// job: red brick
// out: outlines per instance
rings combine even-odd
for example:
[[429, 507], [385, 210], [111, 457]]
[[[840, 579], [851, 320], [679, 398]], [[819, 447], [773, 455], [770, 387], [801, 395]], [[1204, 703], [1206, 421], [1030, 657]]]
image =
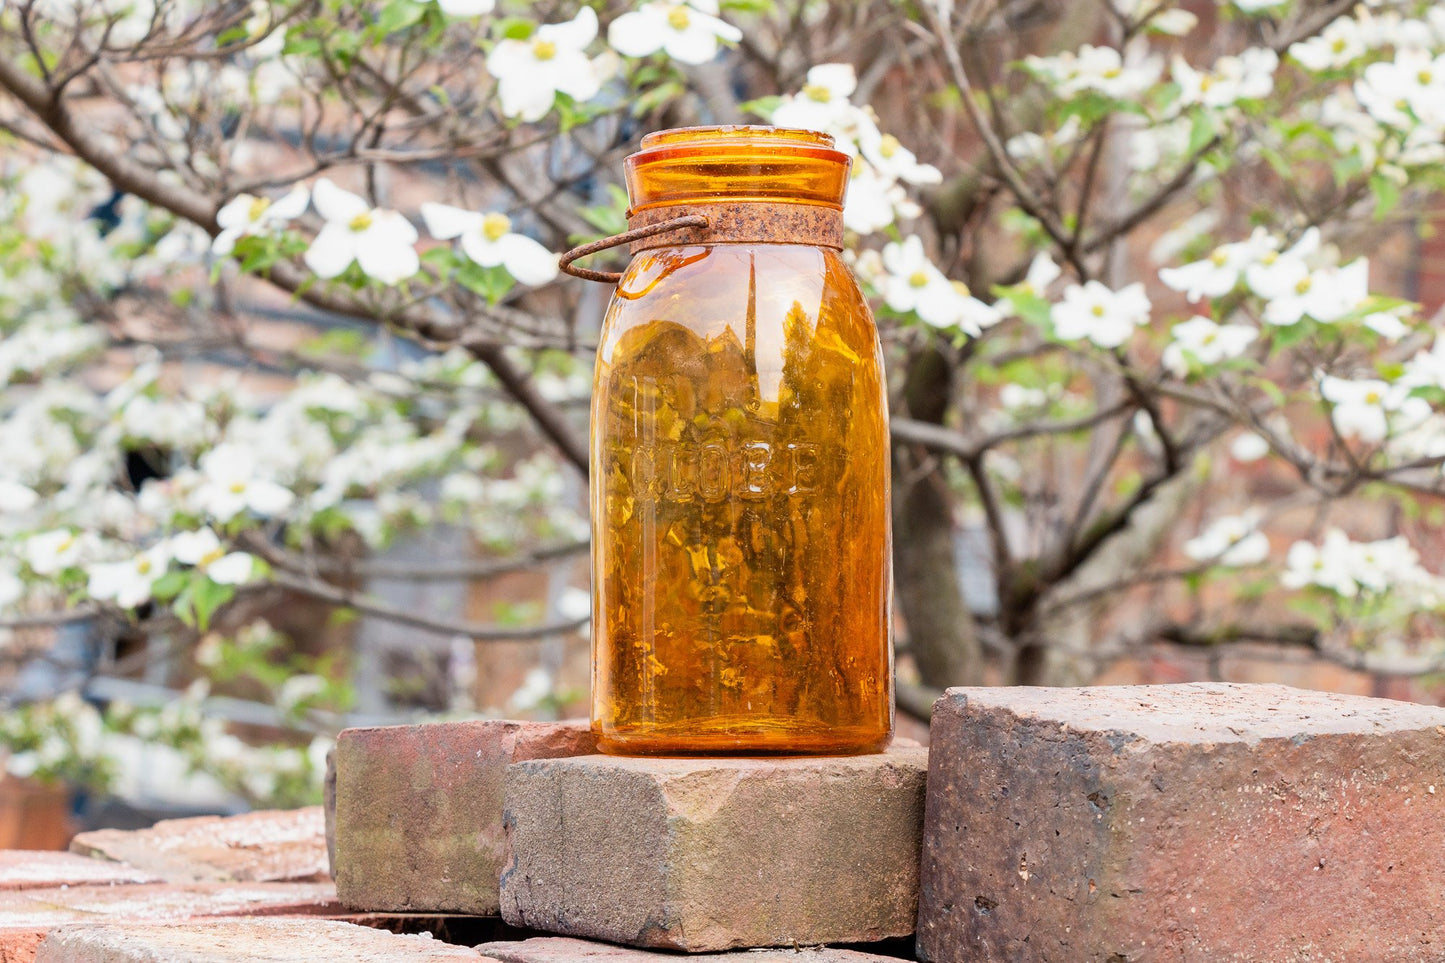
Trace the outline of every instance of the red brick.
[[486, 963], [487, 958], [472, 949], [449, 945], [425, 936], [406, 936], [340, 922], [287, 919], [241, 919], [173, 924], [117, 923], [61, 927], [49, 934], [39, 948], [35, 963], [248, 963], [261, 960], [271, 963], [314, 963], [325, 959], [354, 963]]
[[329, 878], [322, 807], [317, 806], [287, 811], [264, 811], [229, 817], [207, 816], [158, 822], [149, 829], [134, 831], [100, 830], [77, 835], [70, 846], [72, 852], [124, 862], [172, 882], [238, 882], [323, 881]]
[[506, 799], [510, 860], [500, 888], [503, 918], [511, 925], [638, 946], [706, 952], [746, 947], [869, 941], [908, 935], [914, 928], [920, 831], [927, 750], [897, 747], [884, 754], [848, 757], [696, 759], [585, 757], [517, 763], [508, 769]]
[[323, 916], [341, 913], [331, 883], [308, 883], [205, 884], [199, 883], [67, 887], [0, 892], [0, 963], [30, 963], [36, 948], [47, 931], [65, 924], [105, 921], [182, 921], [194, 918], [248, 915], [290, 915]]
[[335, 749], [335, 868], [339, 899], [352, 909], [387, 912], [447, 912], [494, 915], [498, 912], [498, 879], [502, 866], [505, 841], [502, 825], [504, 772], [513, 761], [576, 755], [595, 751], [595, 740], [585, 722], [535, 723], [504, 721], [473, 721], [344, 730]]
[[1445, 727], [1445, 709], [1267, 685], [1199, 684], [1078, 689], [996, 688], [952, 689], [934, 707], [917, 945], [924, 960], [1105, 961], [1437, 961], [1445, 958]]
[[772, 950], [753, 950], [714, 954], [690, 955], [680, 959], [677, 955], [564, 937], [540, 937], [517, 942], [495, 942], [476, 946], [477, 951], [504, 963], [677, 963], [681, 959], [690, 963], [898, 963], [896, 958], [848, 950], [822, 947], [809, 947]]
[[19, 850], [0, 850], [0, 890], [16, 890], [66, 886], [131, 884], [159, 882], [159, 878], [127, 865], [59, 851]]

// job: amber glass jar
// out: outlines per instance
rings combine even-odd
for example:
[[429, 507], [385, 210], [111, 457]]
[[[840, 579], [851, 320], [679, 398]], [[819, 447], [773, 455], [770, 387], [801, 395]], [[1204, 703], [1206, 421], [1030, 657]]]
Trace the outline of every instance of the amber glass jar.
[[869, 309], [838, 249], [849, 162], [826, 134], [769, 128], [735, 127], [666, 131], [648, 136], [626, 165], [633, 228], [688, 214], [707, 215], [707, 226], [664, 233], [633, 244], [634, 257], [621, 278], [603, 323], [592, 403], [591, 486], [594, 597], [592, 719], [603, 751], [622, 754], [778, 754], [870, 752], [885, 746], [892, 732], [889, 473], [886, 396], [877, 332]]

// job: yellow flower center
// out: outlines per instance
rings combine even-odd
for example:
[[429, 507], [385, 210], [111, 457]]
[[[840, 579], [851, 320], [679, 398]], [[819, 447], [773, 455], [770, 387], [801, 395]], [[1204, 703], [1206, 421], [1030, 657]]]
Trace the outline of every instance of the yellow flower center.
[[1222, 248], [1216, 248], [1210, 256], [1210, 261], [1217, 267], [1222, 267], [1228, 262], [1228, 253]]
[[532, 52], [535, 59], [542, 61], [550, 60], [555, 56], [557, 51], [555, 42], [539, 39], [532, 44]]
[[224, 556], [224, 548], [218, 547], [205, 554], [198, 562], [198, 567], [203, 569], [207, 567]]
[[1114, 79], [1122, 75], [1122, 68], [1117, 67], [1113, 67], [1106, 70], [1102, 73], [1102, 77], [1106, 79]]
[[240, 494], [245, 491], [246, 487], [245, 483], [237, 481], [230, 484], [229, 491], [234, 494]]
[[1206, 346], [1210, 345], [1216, 341], [1218, 336], [1216, 332], [1210, 332], [1201, 338], [1201, 345]]
[[1332, 52], [1337, 54], [1342, 53], [1347, 49], [1347, 42], [1342, 38], [1336, 38], [1331, 45]]
[[1365, 396], [1365, 402], [1368, 404], [1374, 405], [1378, 404], [1383, 400], [1379, 392], [1371, 390]]
[[1201, 77], [1199, 86], [1201, 92], [1208, 91], [1213, 85], [1215, 81], [1213, 77], [1207, 74]]
[[1098, 318], [1104, 317], [1106, 313], [1106, 309], [1103, 305], [1097, 304], [1091, 308], [1092, 315]]
[[879, 154], [886, 159], [894, 156], [902, 145], [895, 136], [889, 134], [882, 137], [879, 144]]
[[951, 284], [954, 290], [963, 297], [971, 297], [971, 291], [967, 285], [963, 282], [955, 279]]
[[919, 270], [912, 273], [908, 278], [908, 282], [912, 287], [919, 288], [926, 286], [929, 280], [928, 275], [923, 270]]
[[803, 87], [803, 94], [812, 100], [822, 103], [828, 103], [832, 98], [832, 94], [830, 89], [824, 85], [816, 84], [808, 84]]
[[1274, 264], [1278, 258], [1278, 252], [1272, 251], [1268, 251], [1263, 254], [1260, 260], [1263, 265], [1268, 266]]
[[149, 558], [142, 557], [137, 560], [136, 568], [137, 572], [142, 575], [148, 574], [154, 566]]
[[686, 8], [680, 5], [672, 7], [667, 16], [668, 25], [676, 30], [681, 31], [686, 30], [690, 25], [690, 17]]
[[56, 550], [57, 554], [63, 553], [69, 551], [76, 543], [75, 535], [69, 535], [59, 543]]
[[349, 223], [349, 228], [354, 232], [362, 232], [367, 230], [373, 225], [373, 218], [371, 212], [364, 212], [355, 216]]
[[1420, 85], [1427, 86], [1433, 83], [1433, 73], [1429, 69], [1425, 70], [1421, 70], [1417, 75], [1417, 80]]
[[251, 202], [248, 209], [248, 219], [253, 222], [259, 220], [270, 205], [270, 201], [266, 198], [256, 197]]
[[482, 223], [482, 233], [487, 240], [496, 242], [511, 231], [511, 221], [506, 215], [495, 212], [486, 214]]
[[1296, 284], [1295, 289], [1298, 294], [1304, 294], [1308, 292], [1312, 285], [1312, 279], [1308, 277], [1303, 278]]

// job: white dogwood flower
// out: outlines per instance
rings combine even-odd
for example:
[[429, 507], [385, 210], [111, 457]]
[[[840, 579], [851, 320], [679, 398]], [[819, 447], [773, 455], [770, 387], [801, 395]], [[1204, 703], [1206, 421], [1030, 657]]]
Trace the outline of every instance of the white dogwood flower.
[[354, 260], [367, 276], [385, 284], [395, 284], [417, 273], [421, 264], [414, 246], [418, 238], [417, 230], [400, 214], [389, 209], [373, 208], [361, 197], [338, 187], [327, 178], [317, 182], [313, 194], [313, 204], [327, 222], [305, 253], [305, 263], [319, 277], [328, 279], [338, 277]]
[[856, 72], [852, 64], [844, 63], [817, 64], [808, 71], [805, 84], [799, 92], [787, 98], [774, 110], [771, 120], [775, 126], [832, 132], [849, 125], [857, 108], [848, 100], [857, 86]]
[[887, 273], [882, 280], [885, 301], [891, 309], [900, 312], [915, 312], [925, 323], [938, 328], [958, 327], [973, 336], [1002, 318], [997, 310], [972, 297], [967, 288], [959, 283], [950, 281], [925, 255], [920, 238], [911, 236], [901, 243], [895, 242], [886, 245], [881, 256]]
[[1217, 519], [1202, 533], [1184, 544], [1183, 551], [1192, 560], [1234, 567], [1253, 565], [1264, 561], [1269, 556], [1269, 543], [1265, 534], [1258, 529], [1258, 517], [1254, 512], [1236, 516], [1228, 516]]
[[1277, 248], [1278, 243], [1264, 228], [1257, 228], [1248, 240], [1219, 245], [1207, 258], [1175, 268], [1164, 268], [1159, 271], [1160, 280], [1173, 290], [1184, 292], [1189, 302], [1194, 303], [1205, 297], [1219, 297], [1232, 291], [1238, 283], [1246, 268]]
[[716, 0], [688, 0], [684, 3], [651, 0], [642, 4], [638, 10], [624, 14], [613, 21], [608, 32], [608, 43], [617, 52], [630, 57], [645, 57], [662, 50], [673, 60], [690, 65], [706, 64], [716, 57], [720, 40], [734, 43], [742, 39], [742, 33], [738, 28], [719, 19]]
[[1288, 49], [1288, 55], [1309, 70], [1316, 72], [1345, 67], [1369, 51], [1359, 21], [1352, 17], [1346, 16], [1334, 19], [1319, 33], [1305, 40], [1294, 43]]
[[1305, 231], [1291, 247], [1282, 252], [1274, 248], [1265, 251], [1252, 263], [1245, 266], [1244, 275], [1247, 286], [1255, 293], [1267, 299], [1285, 293], [1309, 273], [1308, 259], [1319, 249], [1320, 235], [1317, 228], [1311, 227]]
[[534, 239], [511, 231], [511, 219], [497, 211], [484, 214], [437, 203], [424, 203], [421, 207], [422, 217], [429, 233], [441, 240], [460, 239], [461, 250], [470, 260], [483, 267], [503, 266], [510, 275], [523, 284], [534, 285], [544, 284], [555, 278], [558, 272], [558, 256]]
[[1182, 377], [1188, 373], [1190, 359], [1207, 366], [1242, 355], [1259, 334], [1253, 327], [1239, 324], [1218, 324], [1208, 317], [1196, 316], [1175, 326], [1171, 332], [1174, 340], [1165, 349], [1162, 356], [1163, 365], [1177, 376]]
[[1391, 413], [1423, 406], [1427, 414], [1430, 407], [1423, 399], [1410, 397], [1409, 388], [1403, 385], [1392, 385], [1380, 379], [1353, 380], [1327, 375], [1320, 377], [1320, 395], [1332, 405], [1331, 419], [1343, 438], [1354, 438], [1367, 443], [1376, 443], [1384, 440], [1389, 430], [1389, 417]]
[[1292, 286], [1271, 294], [1264, 294], [1269, 300], [1262, 318], [1268, 323], [1281, 326], [1293, 325], [1307, 315], [1322, 323], [1333, 323], [1358, 308], [1368, 297], [1368, 261], [1361, 258], [1342, 267], [1328, 266], [1314, 270], [1297, 279]]
[[249, 580], [255, 564], [252, 556], [243, 552], [227, 552], [215, 532], [208, 528], [176, 534], [171, 540], [171, 547], [175, 560], [193, 566], [206, 574], [214, 583], [230, 585], [241, 584]]
[[1236, 437], [1230, 444], [1230, 455], [1236, 461], [1242, 463], [1249, 463], [1260, 460], [1269, 454], [1271, 450], [1269, 442], [1262, 436], [1254, 432], [1244, 432]]
[[1101, 347], [1114, 348], [1123, 345], [1138, 327], [1148, 323], [1151, 305], [1141, 283], [1133, 283], [1116, 292], [1097, 281], [1092, 280], [1083, 285], [1071, 284], [1065, 289], [1062, 301], [1053, 306], [1051, 314], [1056, 336], [1067, 341], [1086, 339]]
[[1204, 71], [1195, 70], [1181, 57], [1175, 57], [1172, 68], [1172, 77], [1180, 87], [1180, 105], [1198, 104], [1216, 108], [1229, 106], [1242, 99], [1257, 99], [1266, 97], [1273, 91], [1273, 75], [1278, 66], [1278, 56], [1269, 48], [1251, 48], [1236, 56], [1223, 56], [1216, 61], [1212, 69]]
[[130, 559], [116, 562], [96, 564], [89, 571], [87, 590], [92, 598], [113, 602], [123, 608], [132, 609], [150, 599], [154, 584], [168, 569], [172, 557], [169, 543], [162, 542]]
[[495, 8], [496, 0], [436, 0], [437, 5], [446, 16], [459, 19], [479, 16], [491, 13]]
[[1076, 52], [1068, 51], [1053, 57], [1028, 56], [1024, 62], [1034, 73], [1050, 83], [1062, 97], [1072, 97], [1089, 89], [1118, 100], [1133, 100], [1154, 84], [1162, 73], [1162, 62], [1156, 57], [1151, 57], [1136, 65], [1126, 65], [1119, 49], [1085, 44]]
[[23, 555], [25, 561], [34, 573], [41, 576], [52, 576], [83, 563], [95, 547], [95, 538], [88, 533], [78, 533], [65, 529], [56, 529], [31, 536], [25, 541]]
[[530, 122], [540, 120], [550, 111], [559, 91], [582, 103], [595, 97], [601, 89], [601, 77], [596, 65], [585, 55], [585, 49], [596, 37], [598, 30], [597, 15], [591, 7], [583, 7], [571, 21], [542, 25], [526, 40], [502, 39], [487, 58], [487, 69], [498, 82], [501, 109], [504, 116]]
[[288, 489], [269, 479], [261, 477], [255, 454], [249, 449], [236, 444], [224, 443], [207, 452], [200, 461], [201, 479], [193, 495], [198, 508], [219, 521], [226, 521], [248, 509], [258, 515], [268, 517], [285, 512], [294, 501], [294, 494]]
[[1353, 576], [1354, 544], [1340, 529], [1327, 530], [1321, 546], [1302, 540], [1294, 542], [1287, 555], [1285, 569], [1280, 580], [1283, 587], [1295, 589], [1313, 585], [1328, 589], [1346, 597], [1352, 597], [1358, 593], [1359, 587]]
[[234, 248], [235, 242], [245, 236], [266, 234], [279, 228], [304, 213], [310, 201], [309, 191], [303, 186], [297, 186], [275, 201], [249, 194], [240, 194], [225, 205], [216, 213], [217, 222], [222, 229], [212, 242], [211, 249], [216, 256], [228, 256]]

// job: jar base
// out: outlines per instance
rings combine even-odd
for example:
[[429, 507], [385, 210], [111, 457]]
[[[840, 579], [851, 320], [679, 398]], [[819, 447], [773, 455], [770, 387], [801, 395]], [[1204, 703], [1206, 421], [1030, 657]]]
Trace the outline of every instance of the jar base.
[[893, 731], [873, 728], [828, 729], [823, 731], [799, 731], [781, 727], [759, 728], [748, 730], [708, 729], [699, 727], [650, 727], [639, 726], [626, 731], [598, 731], [598, 750], [604, 754], [624, 756], [755, 756], [858, 755], [883, 752], [892, 741]]

